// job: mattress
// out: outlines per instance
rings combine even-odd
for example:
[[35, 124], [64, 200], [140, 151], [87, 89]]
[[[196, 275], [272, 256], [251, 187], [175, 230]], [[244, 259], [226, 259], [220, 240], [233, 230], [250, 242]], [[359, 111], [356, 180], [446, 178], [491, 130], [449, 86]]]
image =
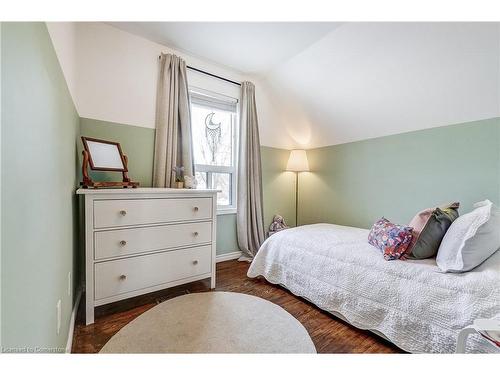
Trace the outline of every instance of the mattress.
[[[262, 276], [271, 283], [282, 285], [294, 294], [310, 301], [320, 308], [337, 316], [341, 316], [351, 324], [359, 328], [378, 332], [407, 352], [418, 353], [454, 353], [458, 332], [478, 318], [500, 318], [500, 251], [496, 252], [485, 262], [474, 270], [460, 274], [442, 273], [437, 266], [434, 259], [384, 261], [380, 251], [367, 242], [368, 230], [330, 224], [313, 224], [289, 229], [276, 233], [266, 240], [255, 257], [248, 271], [248, 277]], [[467, 352], [498, 352], [495, 348], [477, 335], [470, 335], [467, 346]]]

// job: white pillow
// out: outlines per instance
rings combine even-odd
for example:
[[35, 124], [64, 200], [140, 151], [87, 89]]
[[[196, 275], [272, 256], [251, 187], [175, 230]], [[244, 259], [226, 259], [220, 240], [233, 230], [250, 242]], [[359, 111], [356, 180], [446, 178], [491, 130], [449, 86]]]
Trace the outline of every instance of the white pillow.
[[475, 209], [468, 213], [458, 217], [451, 225], [443, 238], [439, 248], [436, 260], [439, 268], [445, 272], [465, 272], [474, 268], [483, 262], [500, 248], [500, 210], [488, 200], [474, 204]]

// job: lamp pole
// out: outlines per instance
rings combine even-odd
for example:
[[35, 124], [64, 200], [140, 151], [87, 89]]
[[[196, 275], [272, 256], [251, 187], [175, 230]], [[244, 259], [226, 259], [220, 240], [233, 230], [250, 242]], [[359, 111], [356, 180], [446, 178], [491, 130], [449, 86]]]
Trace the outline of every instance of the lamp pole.
[[299, 177], [299, 173], [301, 172], [296, 171], [295, 174], [296, 172], [295, 196], [295, 210], [296, 208], [295, 217], [295, 225], [297, 228], [298, 224], [298, 199]]
[[309, 164], [307, 159], [307, 155], [305, 150], [291, 150], [289, 158], [287, 163], [286, 170], [289, 171], [295, 172], [296, 176], [295, 181], [295, 226], [298, 226], [298, 201], [299, 179], [299, 173], [303, 171], [309, 171]]

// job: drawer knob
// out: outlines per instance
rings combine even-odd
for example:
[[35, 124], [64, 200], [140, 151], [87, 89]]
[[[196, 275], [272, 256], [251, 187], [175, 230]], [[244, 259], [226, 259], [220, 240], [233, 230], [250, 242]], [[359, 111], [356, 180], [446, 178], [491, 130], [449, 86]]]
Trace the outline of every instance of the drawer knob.
[[120, 274], [119, 279], [123, 281], [124, 280], [128, 277], [125, 275], [121, 275]]
[[197, 265], [198, 264], [198, 260], [193, 260], [192, 263], [193, 265]]
[[196, 231], [192, 234], [194, 234], [194, 236], [198, 236], [200, 234]]
[[122, 246], [124, 246], [128, 243], [124, 240], [122, 240], [118, 243]]
[[121, 210], [120, 213], [122, 216], [126, 216], [127, 212], [125, 210]]
[[194, 209], [195, 212], [198, 212], [199, 211], [199, 207], [195, 206]]

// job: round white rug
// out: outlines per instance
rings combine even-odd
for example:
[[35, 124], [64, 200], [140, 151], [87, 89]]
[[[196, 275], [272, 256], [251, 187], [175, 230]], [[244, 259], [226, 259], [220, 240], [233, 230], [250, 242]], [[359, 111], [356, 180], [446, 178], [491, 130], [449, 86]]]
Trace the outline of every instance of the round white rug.
[[245, 294], [225, 292], [208, 292], [184, 295], [164, 302], [146, 312], [128, 324], [112, 337], [99, 353], [316, 353], [315, 347], [305, 328], [291, 315], [279, 306], [263, 299]]

